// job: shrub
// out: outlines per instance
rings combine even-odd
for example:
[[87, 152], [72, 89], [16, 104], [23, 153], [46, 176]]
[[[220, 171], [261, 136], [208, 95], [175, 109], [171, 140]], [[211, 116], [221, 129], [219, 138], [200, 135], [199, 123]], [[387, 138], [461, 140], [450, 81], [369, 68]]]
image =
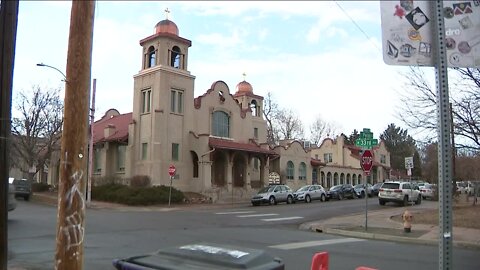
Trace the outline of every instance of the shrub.
[[45, 183], [41, 183], [35, 182], [33, 183], [32, 184], [32, 191], [35, 192], [44, 192], [49, 190], [50, 189], [50, 185], [49, 185]]
[[[124, 204], [129, 205], [151, 205], [168, 203], [169, 195], [169, 187], [165, 186], [145, 187], [133, 187], [124, 185], [114, 184], [113, 183], [92, 187], [92, 199], [100, 201], [104, 201]], [[180, 191], [172, 187], [171, 200], [172, 203], [181, 203], [184, 199], [184, 194]]]
[[135, 175], [130, 181], [130, 186], [133, 187], [149, 187], [151, 182], [149, 176], [143, 175]]

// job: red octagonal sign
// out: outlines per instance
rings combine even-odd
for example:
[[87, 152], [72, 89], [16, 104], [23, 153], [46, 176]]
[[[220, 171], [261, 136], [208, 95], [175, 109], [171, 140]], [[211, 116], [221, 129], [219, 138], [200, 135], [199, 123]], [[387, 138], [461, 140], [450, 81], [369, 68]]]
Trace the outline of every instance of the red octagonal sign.
[[364, 150], [364, 151], [361, 157], [360, 163], [361, 167], [366, 174], [369, 175], [373, 164], [373, 155], [371, 151], [372, 150]]
[[172, 163], [169, 167], [168, 171], [170, 176], [174, 177], [173, 176], [175, 175], [176, 171], [176, 169], [174, 165]]

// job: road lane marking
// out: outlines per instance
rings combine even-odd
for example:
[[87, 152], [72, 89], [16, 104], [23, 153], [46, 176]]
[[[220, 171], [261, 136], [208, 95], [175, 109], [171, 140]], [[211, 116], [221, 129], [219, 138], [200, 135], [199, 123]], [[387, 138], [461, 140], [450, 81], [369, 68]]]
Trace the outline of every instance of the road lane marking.
[[273, 221], [277, 221], [290, 220], [297, 219], [301, 219], [304, 217], [293, 216], [295, 217], [288, 217], [280, 218], [264, 219], [260, 219], [263, 221], [268, 221], [266, 222]]
[[279, 215], [280, 214], [271, 213], [269, 214], [258, 214], [246, 215], [242, 215], [236, 216], [240, 218], [249, 217], [256, 217], [271, 216]]
[[214, 214], [219, 215], [224, 215], [233, 214], [231, 215], [236, 214], [244, 214], [253, 213], [256, 211], [237, 211], [235, 212], [219, 212]]
[[303, 248], [308, 247], [310, 247], [328, 245], [346, 243], [357, 242], [366, 241], [363, 239], [347, 238], [344, 238], [340, 239], [332, 239], [328, 240], [312, 241], [301, 242], [295, 243], [282, 244], [270, 246], [268, 247], [272, 248], [286, 250]]

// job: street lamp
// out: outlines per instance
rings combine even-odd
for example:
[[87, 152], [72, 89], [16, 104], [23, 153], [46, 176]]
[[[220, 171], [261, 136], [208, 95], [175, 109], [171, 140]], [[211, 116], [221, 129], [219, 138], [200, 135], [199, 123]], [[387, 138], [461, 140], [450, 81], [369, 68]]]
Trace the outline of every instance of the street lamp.
[[[93, 135], [94, 113], [96, 84], [96, 79], [93, 79], [93, 85], [92, 104], [92, 108], [90, 108], [90, 110], [91, 114], [89, 114], [90, 118], [90, 127], [88, 157], [89, 157], [88, 162], [88, 169], [86, 200], [87, 198], [87, 205], [88, 207], [91, 201], [91, 184], [93, 168], [92, 163], [93, 165]], [[55, 67], [42, 63], [37, 63], [36, 65], [40, 67], [45, 67], [53, 69], [59, 72], [64, 78], [62, 81], [67, 82], [66, 76], [62, 71]]]
[[64, 78], [62, 81], [67, 82], [66, 77], [66, 76], [62, 71], [55, 67], [48, 65], [47, 65], [43, 63], [37, 63], [36, 65], [40, 67], [47, 67], [55, 70], [59, 72]]

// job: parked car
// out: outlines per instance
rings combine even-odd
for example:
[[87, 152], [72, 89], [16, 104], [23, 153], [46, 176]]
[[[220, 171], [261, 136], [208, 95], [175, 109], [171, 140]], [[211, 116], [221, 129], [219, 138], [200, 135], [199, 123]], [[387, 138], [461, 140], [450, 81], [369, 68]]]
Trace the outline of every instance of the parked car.
[[340, 185], [332, 186], [327, 192], [327, 200], [334, 199], [342, 200], [344, 198], [349, 198], [354, 199], [355, 197], [355, 192], [353, 186], [350, 184], [342, 184], [344, 185]]
[[354, 186], [355, 195], [359, 198], [364, 198], [366, 193], [369, 196], [367, 197], [372, 197], [373, 195], [372, 185], [368, 183], [366, 184], [367, 188], [366, 189], [367, 191], [365, 192], [365, 184], [358, 184]]
[[[15, 197], [15, 188], [13, 184], [11, 183], [9, 183], [8, 198], [8, 211], [13, 211], [16, 207], [17, 203]], [[12, 177], [12, 181], [13, 183], [13, 179]]]
[[380, 182], [375, 184], [372, 186], [372, 195], [374, 196], [378, 196], [379, 190], [383, 183], [384, 182]]
[[270, 185], [259, 190], [257, 194], [252, 197], [251, 202], [253, 206], [259, 205], [263, 203], [269, 203], [271, 206], [280, 202], [285, 202], [288, 204], [292, 203], [294, 198], [291, 188], [286, 185], [281, 184], [279, 185]]
[[431, 184], [426, 184], [419, 188], [421, 193], [422, 199], [433, 199], [435, 190], [434, 186]]
[[13, 182], [14, 187], [15, 187], [15, 198], [22, 197], [27, 201], [29, 200], [32, 194], [32, 188], [31, 183], [29, 180], [25, 179], [14, 179]]
[[388, 182], [384, 182], [382, 186], [379, 191], [379, 195], [378, 196], [380, 205], [384, 205], [388, 202], [393, 202], [402, 204], [405, 206], [411, 202], [415, 202], [415, 204], [421, 204], [422, 197], [419, 190], [418, 186], [409, 182], [392, 181]]
[[293, 193], [294, 199], [294, 201], [306, 201], [304, 202], [309, 203], [313, 200], [319, 200], [323, 202], [326, 201], [326, 193], [324, 189], [321, 185], [315, 184], [313, 185], [306, 185], [300, 188], [296, 191]]

